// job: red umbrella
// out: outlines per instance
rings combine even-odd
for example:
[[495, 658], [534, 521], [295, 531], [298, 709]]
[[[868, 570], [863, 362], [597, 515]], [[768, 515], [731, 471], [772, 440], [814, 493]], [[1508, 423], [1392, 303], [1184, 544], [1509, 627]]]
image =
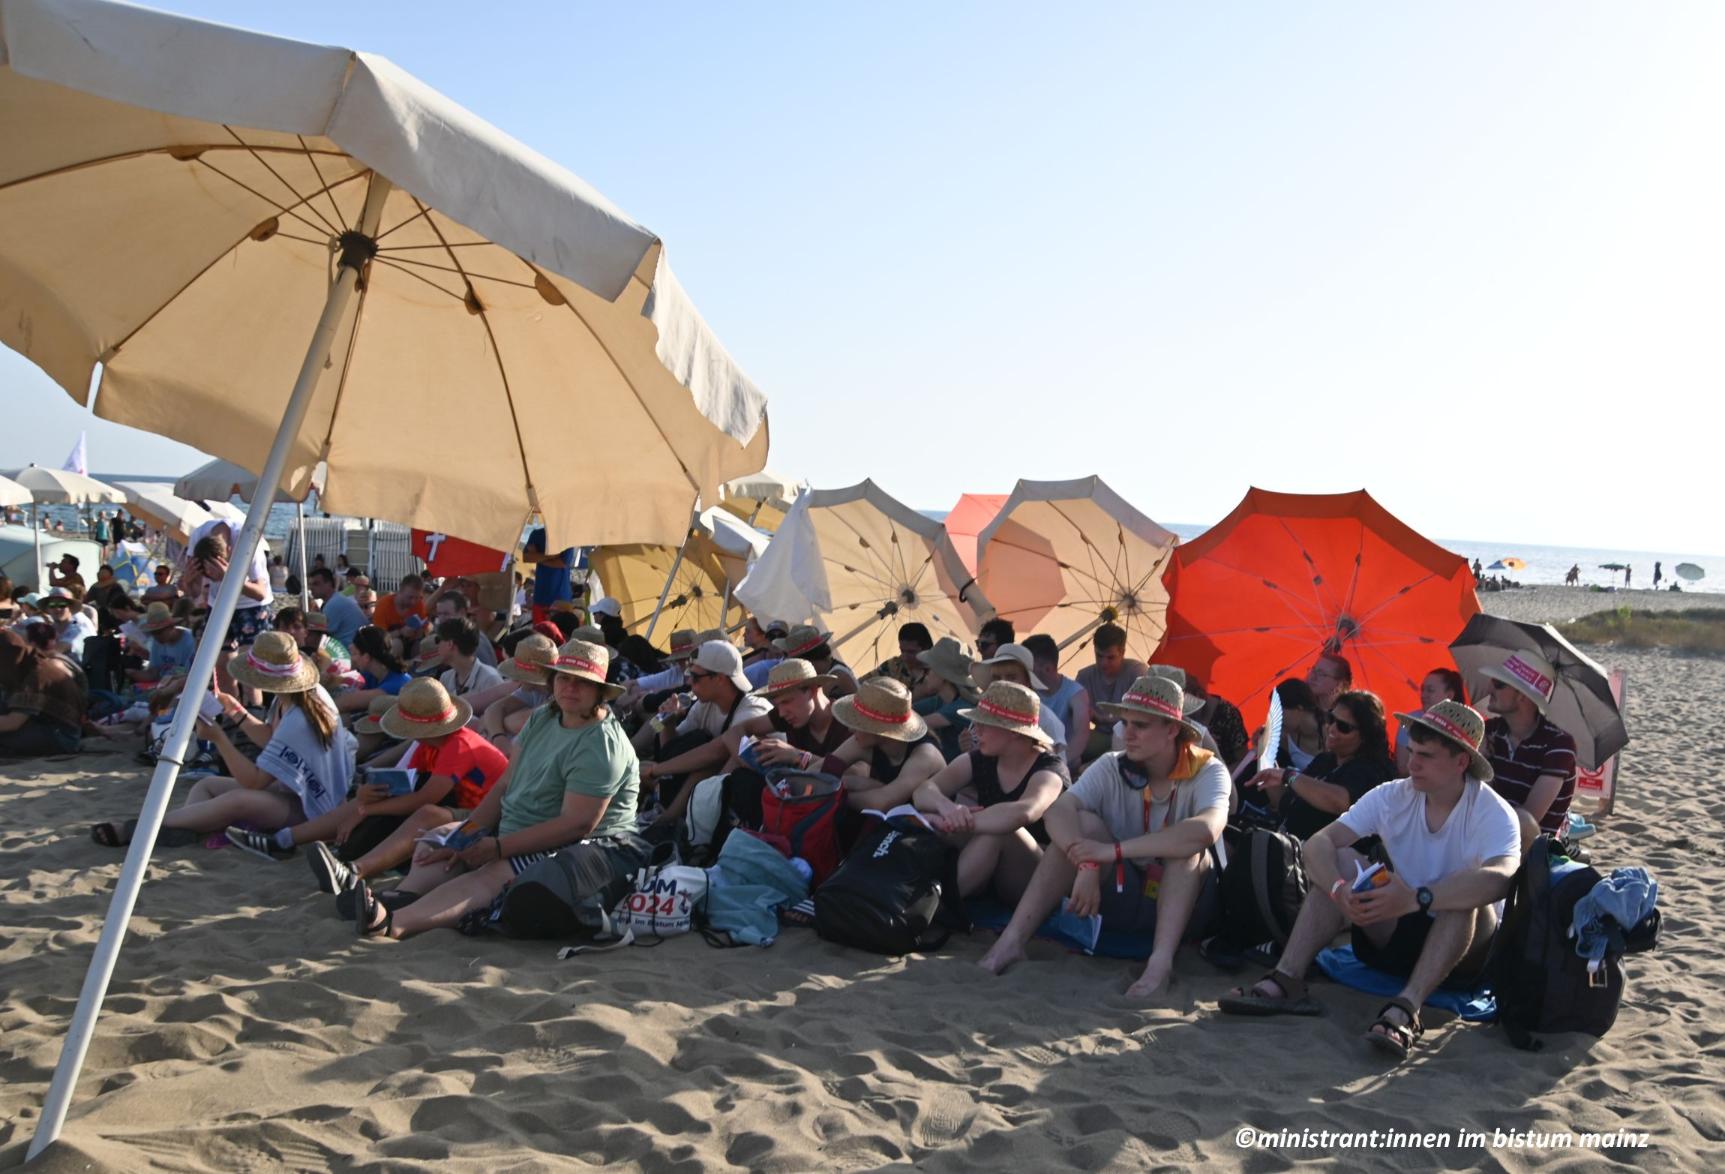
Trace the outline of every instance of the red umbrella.
[[944, 520], [946, 531], [961, 561], [974, 577], [977, 572], [977, 537], [994, 519], [1008, 500], [1008, 494], [963, 494]]
[[1156, 659], [1183, 667], [1213, 692], [1237, 704], [1250, 726], [1264, 719], [1273, 686], [1290, 676], [1303, 676], [1323, 651], [1337, 651], [1352, 664], [1354, 685], [1377, 693], [1390, 713], [1418, 708], [1418, 683], [1431, 669], [1455, 665], [1448, 647], [1480, 607], [1468, 563], [1399, 522], [1364, 491], [1330, 495], [1280, 494], [1253, 488], [1224, 520], [1192, 542], [1177, 546], [1163, 580], [1170, 594], [1166, 635]]

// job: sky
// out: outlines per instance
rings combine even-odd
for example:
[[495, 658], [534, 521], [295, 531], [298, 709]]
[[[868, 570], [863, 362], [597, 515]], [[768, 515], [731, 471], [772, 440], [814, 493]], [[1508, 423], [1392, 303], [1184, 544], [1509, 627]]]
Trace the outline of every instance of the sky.
[[[721, 339], [770, 398], [773, 469], [830, 488], [869, 477], [914, 508], [947, 509], [961, 492], [1009, 492], [1015, 480], [1100, 476], [1145, 512], [1167, 523], [1209, 523], [1225, 515], [1250, 485], [1296, 493], [1366, 489], [1405, 521], [1431, 536], [1695, 553], [1725, 552], [1720, 516], [1718, 395], [1725, 383], [1725, 5], [1568, 3], [880, 4], [294, 3], [176, 0], [173, 10], [293, 37], [377, 51], [583, 177], [663, 239], [677, 274]], [[0, 467], [60, 461], [87, 427], [92, 471], [178, 475], [201, 458], [177, 444], [94, 419], [22, 358], [0, 352], [0, 403], [28, 427], [0, 431]]]

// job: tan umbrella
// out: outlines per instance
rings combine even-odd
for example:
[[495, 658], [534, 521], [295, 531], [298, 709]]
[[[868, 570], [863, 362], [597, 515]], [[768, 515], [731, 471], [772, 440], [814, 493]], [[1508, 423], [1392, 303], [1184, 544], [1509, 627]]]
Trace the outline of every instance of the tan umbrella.
[[[232, 559], [249, 563], [278, 485], [297, 486], [321, 460], [328, 468], [323, 505], [332, 512], [386, 518], [513, 550], [529, 515], [539, 513], [554, 544], [681, 541], [697, 498], [718, 500], [718, 484], [763, 467], [768, 439], [764, 399], [712, 335], [666, 265], [661, 242], [571, 173], [528, 149], [378, 56], [247, 32], [102, 0], [0, 0], [0, 341], [21, 352], [83, 404], [98, 364], [97, 415], [162, 434], [259, 472], [259, 488]], [[198, 707], [176, 710], [29, 1153], [34, 1156], [58, 1135]], [[230, 573], [212, 604], [207, 631], [224, 633], [244, 578]], [[203, 640], [187, 676], [186, 696], [199, 695], [213, 673], [219, 642]]]
[[811, 620], [832, 632], [834, 653], [860, 675], [898, 652], [897, 629], [911, 620], [925, 624], [935, 639], [950, 635], [968, 647], [990, 608], [956, 554], [942, 526], [904, 505], [867, 480], [845, 489], [805, 491], [737, 593], [740, 600], [759, 616], [790, 621]]
[[658, 626], [702, 630], [727, 628], [731, 592], [743, 580], [750, 562], [767, 546], [767, 537], [716, 507], [698, 514], [682, 547], [636, 544], [598, 548], [589, 555], [588, 568], [598, 576], [606, 594], [619, 600], [623, 625], [651, 637]]
[[1087, 660], [1086, 638], [1103, 623], [1116, 623], [1128, 632], [1128, 655], [1147, 660], [1161, 641], [1168, 598], [1160, 577], [1179, 538], [1133, 507], [1095, 476], [1076, 480], [1048, 482], [1021, 480], [997, 516], [978, 536], [978, 582], [999, 616], [1011, 621], [1020, 637], [1036, 633], [1051, 635], [1062, 649], [1062, 667]]
[[770, 533], [775, 531], [801, 490], [801, 485], [769, 470], [762, 471], [728, 481], [722, 488], [721, 507], [759, 530]]
[[[256, 494], [258, 479], [256, 474], [229, 461], [217, 459], [209, 462], [180, 478], [173, 486], [173, 492], [182, 498], [207, 502], [226, 502], [236, 497], [249, 503]], [[320, 466], [300, 471], [300, 480], [296, 483], [285, 484], [278, 488], [274, 500], [284, 503], [303, 503], [310, 493], [321, 487], [325, 470]]]

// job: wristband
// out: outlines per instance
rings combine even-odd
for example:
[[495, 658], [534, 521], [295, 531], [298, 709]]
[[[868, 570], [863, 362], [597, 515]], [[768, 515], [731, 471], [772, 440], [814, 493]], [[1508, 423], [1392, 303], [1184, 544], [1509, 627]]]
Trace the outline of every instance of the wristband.
[[1343, 877], [1338, 877], [1329, 891], [1329, 895], [1333, 899], [1335, 898], [1339, 889], [1348, 882]]
[[1093, 861], [1085, 861], [1078, 865], [1079, 870], [1084, 871], [1095, 871], [1099, 870], [1099, 864]]
[[496, 845], [499, 860], [505, 859], [505, 854], [501, 844], [501, 840], [500, 836], [494, 836], [493, 838]]
[[805, 770], [809, 767], [811, 760], [811, 754], [807, 751], [802, 751], [800, 758], [800, 768]]
[[1121, 844], [1117, 842], [1114, 846], [1116, 892], [1120, 893], [1124, 891], [1125, 874], [1123, 848]]
[[1284, 768], [1283, 773], [1282, 782], [1284, 787], [1290, 787], [1292, 780], [1299, 772], [1293, 768]]

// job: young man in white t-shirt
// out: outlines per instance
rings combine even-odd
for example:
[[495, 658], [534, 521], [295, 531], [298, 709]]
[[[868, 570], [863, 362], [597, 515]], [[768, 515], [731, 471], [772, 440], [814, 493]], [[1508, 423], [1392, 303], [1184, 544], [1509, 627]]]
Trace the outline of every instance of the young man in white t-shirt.
[[[1337, 934], [1350, 927], [1354, 950], [1362, 962], [1407, 980], [1400, 994], [1385, 1005], [1367, 1031], [1368, 1041], [1403, 1058], [1422, 1032], [1418, 1008], [1445, 979], [1469, 980], [1479, 975], [1521, 858], [1525, 832], [1515, 810], [1488, 786], [1494, 771], [1480, 750], [1485, 719], [1460, 701], [1444, 700], [1421, 714], [1397, 713], [1410, 732], [1409, 777], [1379, 785], [1305, 843], [1302, 857], [1311, 887], [1277, 966], [1251, 988], [1237, 988], [1218, 1002], [1222, 1011], [1246, 1015], [1317, 1014], [1321, 1008], [1307, 994], [1303, 976], [1315, 957]], [[1357, 870], [1370, 864], [1350, 845], [1372, 834], [1380, 837], [1389, 862], [1386, 882], [1354, 892]]]

